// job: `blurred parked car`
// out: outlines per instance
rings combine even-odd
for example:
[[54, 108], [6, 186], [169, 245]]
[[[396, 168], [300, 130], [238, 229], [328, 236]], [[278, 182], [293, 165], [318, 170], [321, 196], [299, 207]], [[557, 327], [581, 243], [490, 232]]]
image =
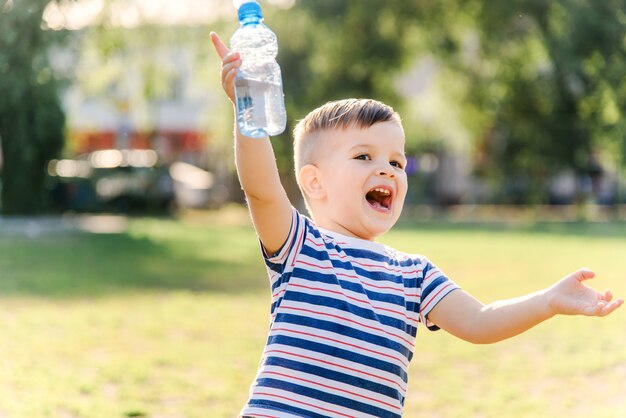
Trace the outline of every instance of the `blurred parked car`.
[[214, 184], [212, 173], [184, 162], [176, 162], [170, 165], [161, 164], [155, 150], [121, 150], [113, 149], [97, 151], [72, 159], [54, 160], [49, 163], [48, 168], [52, 198], [56, 207], [60, 210], [72, 210], [80, 212], [114, 212], [119, 213], [168, 212], [177, 207], [201, 207], [208, 203], [211, 189]]

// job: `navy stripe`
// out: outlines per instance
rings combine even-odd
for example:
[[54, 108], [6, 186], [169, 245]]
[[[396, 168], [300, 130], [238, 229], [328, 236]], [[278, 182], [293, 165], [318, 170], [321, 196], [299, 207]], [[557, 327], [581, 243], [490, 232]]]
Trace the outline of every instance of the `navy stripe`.
[[445, 277], [446, 276], [441, 276], [435, 279], [424, 288], [421, 299], [423, 300], [427, 298], [432, 292], [443, 284], [448, 281]]
[[408, 258], [406, 258], [401, 260], [397, 260], [400, 267], [413, 267], [417, 270], [419, 270], [421, 266], [422, 263], [420, 259], [418, 258], [415, 259], [406, 257]]
[[351, 303], [347, 300], [334, 297], [330, 297], [305, 293], [298, 291], [290, 290], [285, 294], [284, 299], [294, 301], [301, 302], [323, 307], [329, 307], [343, 311], [348, 312], [357, 317], [378, 322], [386, 326], [392, 327], [400, 331], [406, 331], [411, 325], [402, 320], [385, 315], [380, 312], [376, 313], [370, 309], [364, 308]]
[[[315, 319], [306, 316], [294, 314], [281, 313], [276, 316], [273, 327], [277, 327], [281, 323], [292, 324], [311, 328], [313, 334], [318, 330], [327, 331], [336, 334], [340, 340], [345, 337], [366, 342], [372, 345], [392, 350], [398, 353], [407, 359], [410, 354], [411, 350], [404, 345], [396, 342], [390, 338], [381, 336], [348, 326], [325, 320]], [[363, 360], [372, 361], [376, 360], [365, 355]], [[332, 348], [329, 352], [323, 354], [336, 355]], [[352, 360], [351, 355], [352, 352], [348, 352], [348, 359]], [[270, 340], [275, 337], [277, 336], [270, 336]], [[373, 366], [376, 368], [383, 368], [378, 366]], [[394, 373], [399, 372], [395, 368]], [[382, 361], [384, 365], [387, 361]], [[365, 365], [371, 365], [366, 362]]]
[[348, 248], [342, 248], [342, 251], [347, 255], [354, 258], [361, 259], [365, 259], [370, 261], [383, 262], [387, 262], [391, 259], [385, 254], [382, 254], [374, 251], [362, 249]]
[[[382, 418], [401, 418], [401, 415], [389, 411], [378, 407], [341, 396], [327, 393], [323, 391], [292, 383], [282, 381], [272, 378], [262, 378], [257, 381], [257, 387], [276, 387], [275, 385], [280, 385], [282, 390], [287, 390], [296, 394], [332, 404], [339, 405], [346, 408], [376, 416]], [[285, 404], [283, 410], [289, 411], [291, 407]], [[298, 402], [295, 398], [293, 402]]]
[[312, 418], [328, 418], [328, 415], [324, 414], [319, 414], [311, 412], [309, 409], [303, 409], [283, 403], [276, 401], [272, 401], [267, 399], [263, 399], [253, 398], [248, 403], [249, 406], [254, 407], [266, 409], [271, 412], [274, 411], [274, 412], [279, 411], [288, 412], [295, 415], [299, 415], [303, 417]]
[[291, 273], [284, 273], [281, 275], [272, 283], [271, 288], [272, 293], [276, 291], [276, 289], [282, 285], [284, 283], [289, 282], [290, 279], [293, 273], [294, 272], [289, 272]]
[[265, 364], [284, 368], [290, 370], [294, 370], [353, 386], [355, 387], [354, 391], [358, 392], [360, 388], [382, 394], [391, 398], [390, 403], [394, 401], [401, 401], [402, 397], [398, 390], [392, 387], [369, 380], [333, 370], [329, 368], [316, 366], [280, 357], [271, 356], [266, 359]]
[[267, 268], [272, 271], [279, 274], [283, 271], [282, 270], [283, 265], [281, 264], [271, 262], [268, 258], [264, 258]]

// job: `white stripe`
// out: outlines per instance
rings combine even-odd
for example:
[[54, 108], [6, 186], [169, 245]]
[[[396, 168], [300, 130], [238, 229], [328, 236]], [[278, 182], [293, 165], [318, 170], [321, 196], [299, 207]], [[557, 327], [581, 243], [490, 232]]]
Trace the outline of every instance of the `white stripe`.
[[[265, 399], [281, 403], [295, 407], [300, 408], [332, 418], [343, 418], [346, 416], [355, 417], [355, 413], [359, 413], [358, 418], [376, 418], [375, 416], [355, 411], [352, 409], [329, 403], [313, 398], [280, 389], [268, 387], [261, 387], [255, 386], [252, 391], [255, 398], [260, 400]], [[266, 393], [271, 396], [261, 395], [258, 393]]]
[[278, 418], [302, 418], [301, 415], [296, 415], [282, 411], [276, 411], [264, 408], [255, 407], [251, 406], [245, 406], [243, 410], [240, 412], [239, 416], [266, 417], [266, 416]]

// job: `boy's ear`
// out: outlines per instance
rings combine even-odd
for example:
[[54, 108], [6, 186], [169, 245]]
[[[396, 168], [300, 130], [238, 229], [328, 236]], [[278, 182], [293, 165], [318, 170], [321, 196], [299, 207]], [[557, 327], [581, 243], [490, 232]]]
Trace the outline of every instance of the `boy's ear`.
[[307, 164], [300, 169], [299, 178], [300, 185], [305, 194], [310, 198], [315, 199], [321, 199], [325, 197], [326, 193], [320, 174], [319, 169], [315, 165]]

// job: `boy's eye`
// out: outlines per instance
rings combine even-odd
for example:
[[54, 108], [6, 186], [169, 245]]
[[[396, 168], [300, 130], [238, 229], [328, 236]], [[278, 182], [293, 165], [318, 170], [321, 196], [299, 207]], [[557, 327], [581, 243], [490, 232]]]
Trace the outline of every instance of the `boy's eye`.
[[372, 159], [371, 158], [370, 155], [366, 154], [360, 154], [356, 156], [355, 159], [359, 160], [363, 160], [367, 161]]
[[401, 163], [397, 161], [391, 161], [390, 164], [391, 165], [400, 169], [403, 169], [403, 167], [402, 163]]

